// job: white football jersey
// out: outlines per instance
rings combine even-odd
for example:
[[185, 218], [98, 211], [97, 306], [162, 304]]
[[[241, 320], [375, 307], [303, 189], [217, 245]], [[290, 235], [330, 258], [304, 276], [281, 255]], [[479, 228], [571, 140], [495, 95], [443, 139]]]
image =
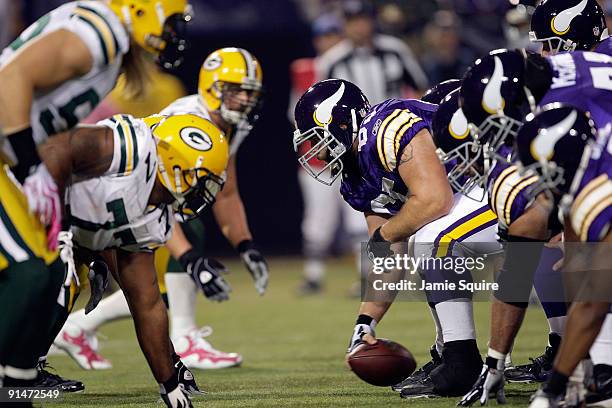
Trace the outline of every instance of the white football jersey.
[[[54, 88], [39, 90], [35, 93], [31, 111], [31, 124], [35, 141], [40, 144], [50, 135], [70, 129], [87, 116], [114, 87], [120, 71], [124, 55], [129, 51], [129, 35], [119, 19], [107, 5], [99, 1], [74, 1], [61, 6], [42, 17], [21, 33], [17, 39], [3, 50], [0, 56], [0, 67], [10, 63], [13, 57], [33, 43], [53, 32], [62, 29], [71, 31], [81, 39], [89, 50], [93, 58], [93, 64], [90, 72], [80, 77], [69, 80]], [[12, 152], [6, 152], [13, 158]]]
[[103, 176], [71, 184], [66, 193], [66, 201], [70, 206], [70, 222], [75, 242], [84, 247], [97, 251], [112, 248], [120, 248], [134, 252], [151, 250], [165, 243], [169, 237], [174, 222], [173, 211], [170, 205], [150, 206], [148, 201], [155, 182], [158, 162], [156, 142], [148, 126], [141, 120], [125, 115], [116, 115], [97, 124], [113, 129], [114, 141], [114, 154], [111, 165]]
[[[162, 110], [159, 114], [167, 116], [181, 114], [193, 114], [208, 120], [212, 121], [209, 113], [207, 109], [201, 101], [199, 94], [195, 94], [178, 99]], [[236, 127], [236, 130], [233, 135], [227, 135], [230, 139], [230, 156], [236, 154], [241, 144], [248, 135], [252, 127], [245, 121], [241, 121]]]

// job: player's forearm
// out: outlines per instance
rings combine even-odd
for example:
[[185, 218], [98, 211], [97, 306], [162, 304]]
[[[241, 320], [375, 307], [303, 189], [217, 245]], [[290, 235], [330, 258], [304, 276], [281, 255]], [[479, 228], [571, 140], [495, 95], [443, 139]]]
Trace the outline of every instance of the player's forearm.
[[251, 240], [252, 236], [249, 229], [246, 213], [241, 199], [237, 189], [229, 194], [219, 196], [213, 207], [213, 213], [221, 231], [228, 241], [235, 247], [241, 242], [245, 240]]
[[381, 234], [384, 239], [390, 242], [397, 242], [402, 241], [409, 237], [425, 225], [449, 213], [452, 203], [452, 196], [445, 198], [443, 193], [437, 200], [432, 197], [424, 197], [422, 198], [415, 196], [410, 197], [402, 207], [399, 213], [389, 219], [387, 223], [382, 226], [381, 230]]
[[170, 238], [166, 243], [166, 247], [174, 258], [178, 259], [193, 247], [186, 237], [184, 233], [180, 224], [176, 223], [173, 230], [172, 234]]

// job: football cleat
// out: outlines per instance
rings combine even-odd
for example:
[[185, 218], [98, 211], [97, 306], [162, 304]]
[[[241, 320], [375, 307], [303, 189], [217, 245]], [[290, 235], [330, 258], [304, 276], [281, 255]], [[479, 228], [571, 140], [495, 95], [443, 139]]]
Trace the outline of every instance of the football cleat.
[[552, 371], [554, 359], [562, 337], [552, 332], [549, 336], [549, 342], [551, 345], [546, 347], [545, 352], [541, 355], [535, 358], [530, 358], [531, 363], [506, 369], [505, 373], [505, 377], [508, 382], [515, 383], [522, 383], [543, 382], [547, 380]]
[[410, 388], [411, 386], [420, 384], [429, 374], [433, 369], [442, 364], [442, 360], [435, 347], [433, 344], [430, 349], [430, 355], [432, 356], [432, 360], [427, 363], [408, 377], [401, 382], [391, 387], [393, 391], [400, 392], [406, 388]]
[[413, 383], [410, 387], [402, 389], [400, 393], [401, 398], [408, 399], [431, 398], [439, 397], [439, 395], [435, 392], [435, 388], [432, 379], [427, 375], [421, 379], [417, 382]]
[[40, 387], [57, 389], [63, 392], [75, 393], [84, 391], [85, 387], [81, 381], [65, 379], [46, 370], [46, 368], [53, 368], [45, 362], [40, 362], [37, 368], [38, 373], [34, 387]]
[[186, 367], [196, 369], [218, 369], [239, 366], [242, 361], [242, 356], [237, 353], [229, 353], [217, 350], [204, 338], [212, 334], [212, 328], [206, 326], [198, 330], [195, 330], [186, 335], [180, 337], [173, 342], [176, 352], [180, 357]]
[[66, 323], [54, 341], [54, 345], [60, 349], [64, 350], [70, 357], [74, 359], [81, 368], [87, 370], [103, 370], [112, 368], [111, 362], [100, 355], [97, 351], [97, 339], [94, 333], [87, 332], [75, 324], [66, 321]]
[[601, 364], [602, 365], [596, 365], [593, 370], [594, 374], [595, 387], [595, 391], [587, 393], [586, 400], [587, 407], [609, 408], [612, 407], [612, 366], [605, 365]]

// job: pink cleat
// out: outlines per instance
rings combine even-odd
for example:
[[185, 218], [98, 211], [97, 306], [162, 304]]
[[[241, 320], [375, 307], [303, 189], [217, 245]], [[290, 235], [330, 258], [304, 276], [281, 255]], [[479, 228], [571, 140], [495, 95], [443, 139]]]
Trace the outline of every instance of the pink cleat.
[[188, 334], [178, 338], [173, 342], [176, 352], [187, 367], [195, 369], [218, 369], [239, 366], [242, 361], [242, 356], [237, 353], [228, 353], [214, 349], [210, 343], [203, 338], [212, 334], [212, 328], [206, 326], [198, 330], [194, 330]]
[[86, 370], [103, 370], [112, 368], [111, 362], [100, 355], [97, 351], [98, 342], [95, 334], [87, 332], [74, 324], [67, 322], [62, 329], [54, 341], [54, 345], [58, 348], [65, 351], [68, 355], [74, 359], [80, 367]]

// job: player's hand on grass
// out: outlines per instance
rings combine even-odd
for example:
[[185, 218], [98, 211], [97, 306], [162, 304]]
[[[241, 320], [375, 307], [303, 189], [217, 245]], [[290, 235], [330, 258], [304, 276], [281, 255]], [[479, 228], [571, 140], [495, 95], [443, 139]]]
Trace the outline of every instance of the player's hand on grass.
[[229, 294], [232, 288], [221, 275], [227, 273], [227, 268], [218, 261], [212, 258], [206, 258], [196, 252], [192, 248], [180, 257], [179, 261], [185, 270], [192, 278], [208, 299], [219, 302], [224, 301], [229, 299]]
[[253, 279], [256, 290], [260, 296], [264, 294], [268, 284], [269, 276], [268, 265], [260, 251], [255, 246], [252, 240], [243, 240], [237, 247], [241, 257], [246, 267]]
[[185, 393], [191, 396], [196, 395], [201, 395], [205, 393], [200, 390], [196, 382], [193, 374], [184, 364], [176, 353], [173, 353], [173, 363], [175, 368], [175, 372], [178, 380], [179, 385]]
[[478, 379], [472, 388], [461, 400], [456, 406], [468, 407], [479, 401], [481, 406], [487, 405], [489, 398], [495, 397], [499, 404], [505, 404], [506, 402], [504, 387], [504, 374], [503, 369], [501, 370], [490, 368], [485, 364]]
[[160, 395], [162, 399], [168, 408], [192, 408], [193, 406], [188, 396], [182, 388], [178, 385], [171, 390], [167, 390], [162, 383], [160, 386]]

